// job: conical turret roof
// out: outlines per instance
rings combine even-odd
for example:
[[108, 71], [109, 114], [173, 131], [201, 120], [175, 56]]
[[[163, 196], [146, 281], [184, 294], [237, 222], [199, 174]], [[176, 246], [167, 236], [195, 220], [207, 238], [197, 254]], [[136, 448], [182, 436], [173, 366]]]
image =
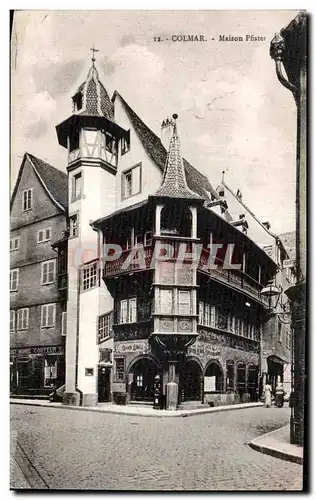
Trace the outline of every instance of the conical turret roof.
[[173, 133], [170, 142], [169, 149], [166, 161], [162, 184], [155, 194], [157, 196], [174, 198], [203, 199], [199, 195], [189, 189], [186, 179], [182, 156], [181, 154], [180, 141], [177, 131], [176, 120], [178, 116], [174, 113], [173, 118], [174, 119], [173, 126]]

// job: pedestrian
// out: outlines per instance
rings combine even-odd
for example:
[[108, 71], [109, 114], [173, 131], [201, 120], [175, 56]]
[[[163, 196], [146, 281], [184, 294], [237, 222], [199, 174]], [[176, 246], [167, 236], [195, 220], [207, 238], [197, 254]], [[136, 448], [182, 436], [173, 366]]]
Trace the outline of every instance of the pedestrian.
[[264, 388], [264, 397], [265, 407], [270, 407], [271, 405], [271, 398], [272, 388], [270, 384], [268, 383], [267, 382]]
[[284, 403], [284, 398], [285, 392], [283, 386], [283, 385], [281, 382], [277, 385], [275, 393], [275, 403], [278, 408], [283, 407]]

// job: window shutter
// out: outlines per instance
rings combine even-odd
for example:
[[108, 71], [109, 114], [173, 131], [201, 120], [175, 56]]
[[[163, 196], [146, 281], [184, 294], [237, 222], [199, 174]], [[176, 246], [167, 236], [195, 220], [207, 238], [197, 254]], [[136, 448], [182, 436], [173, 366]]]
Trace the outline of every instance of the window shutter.
[[61, 334], [62, 336], [66, 336], [67, 332], [67, 312], [62, 312], [61, 325]]
[[10, 310], [10, 332], [16, 331], [15, 330], [15, 321], [16, 317], [15, 312], [14, 310]]
[[140, 190], [140, 166], [138, 166], [132, 169], [132, 194], [135, 194], [139, 192]]

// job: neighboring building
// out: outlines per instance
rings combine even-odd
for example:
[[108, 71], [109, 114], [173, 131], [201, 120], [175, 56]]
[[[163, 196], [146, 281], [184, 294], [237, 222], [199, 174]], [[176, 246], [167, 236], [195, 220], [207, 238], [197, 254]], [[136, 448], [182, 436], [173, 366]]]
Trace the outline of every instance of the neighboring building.
[[[278, 284], [283, 282], [283, 262], [288, 256], [280, 240], [244, 206], [240, 208], [240, 195], [227, 200], [222, 191], [232, 194], [226, 184], [214, 191], [207, 178], [182, 158], [175, 119], [163, 121], [161, 140], [148, 128], [120, 95], [116, 91], [111, 101], [100, 79], [94, 61], [85, 81], [73, 96], [73, 114], [56, 127], [59, 143], [68, 150], [68, 204], [69, 208], [67, 330], [66, 345], [66, 385], [64, 401], [73, 404], [93, 405], [100, 401], [117, 400], [123, 396], [129, 401], [151, 401], [153, 397], [154, 377], [158, 375], [165, 396], [168, 382], [176, 381], [178, 385], [178, 402], [189, 400], [201, 401], [214, 400], [215, 404], [257, 398], [259, 375], [262, 383], [267, 373], [275, 384], [278, 376], [283, 379], [284, 364], [289, 362], [289, 346], [285, 335], [281, 334], [267, 301], [261, 294], [262, 288], [273, 280]], [[196, 244], [203, 245], [199, 258], [195, 263], [189, 255], [183, 255], [183, 265], [179, 267], [179, 251], [190, 253]], [[208, 245], [220, 244], [215, 263], [218, 269], [209, 269], [210, 253]], [[173, 254], [167, 261], [157, 254], [157, 247], [169, 244]], [[67, 247], [64, 237], [55, 245], [59, 253]], [[227, 259], [242, 269], [225, 269], [224, 263]], [[108, 255], [109, 248], [103, 245], [112, 245], [120, 255]]]
[[25, 153], [11, 200], [10, 270], [10, 388], [12, 393], [23, 395], [38, 395], [51, 393], [53, 388], [64, 383], [64, 353], [63, 320], [66, 308], [66, 298], [57, 286], [57, 255], [51, 246], [53, 241], [60, 238], [66, 227], [67, 199], [67, 175], [31, 154]]

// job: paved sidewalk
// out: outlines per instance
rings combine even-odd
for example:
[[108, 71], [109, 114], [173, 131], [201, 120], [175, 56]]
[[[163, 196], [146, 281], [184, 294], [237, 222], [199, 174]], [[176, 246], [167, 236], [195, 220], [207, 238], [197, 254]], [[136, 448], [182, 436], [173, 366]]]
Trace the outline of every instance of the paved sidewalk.
[[249, 444], [249, 446], [257, 451], [288, 461], [294, 462], [299, 464], [303, 464], [303, 446], [294, 445], [290, 443], [290, 425], [287, 425], [281, 428], [263, 435], [253, 440]]
[[21, 469], [17, 463], [13, 455], [11, 453], [10, 458], [10, 488], [11, 490], [22, 489], [29, 489], [31, 488], [24, 475]]
[[10, 399], [11, 404], [27, 405], [66, 409], [70, 409], [78, 411], [89, 411], [125, 415], [137, 416], [154, 417], [158, 418], [165, 417], [184, 417], [200, 415], [210, 413], [214, 413], [233, 410], [263, 406], [263, 403], [251, 403], [222, 406], [187, 410], [156, 410], [151, 407], [130, 405], [122, 406], [109, 403], [102, 403], [95, 407], [70, 406], [64, 405], [61, 403], [52, 403], [48, 401], [38, 400], [18, 399]]

